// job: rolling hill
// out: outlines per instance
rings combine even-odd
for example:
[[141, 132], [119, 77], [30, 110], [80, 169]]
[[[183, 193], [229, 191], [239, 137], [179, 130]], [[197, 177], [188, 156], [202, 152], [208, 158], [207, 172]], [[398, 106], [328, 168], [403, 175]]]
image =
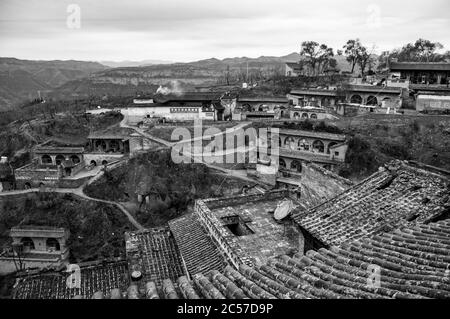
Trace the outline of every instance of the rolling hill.
[[39, 61], [21, 60], [13, 58], [0, 58], [0, 110], [9, 108], [15, 104], [27, 100], [33, 99], [38, 97], [39, 92], [44, 95], [55, 88], [75, 79], [84, 78], [95, 72], [104, 70], [108, 67], [95, 62], [73, 61]]

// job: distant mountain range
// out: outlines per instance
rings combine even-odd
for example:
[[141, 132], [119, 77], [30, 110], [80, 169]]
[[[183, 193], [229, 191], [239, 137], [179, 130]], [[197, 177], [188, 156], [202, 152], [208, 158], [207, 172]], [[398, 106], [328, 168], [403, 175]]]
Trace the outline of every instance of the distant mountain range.
[[[173, 63], [157, 60], [110, 62], [54, 61], [30, 61], [11, 58], [0, 58], [0, 110], [10, 107], [18, 103], [38, 97], [38, 90], [45, 97], [60, 99], [82, 98], [92, 95], [99, 96], [112, 95], [117, 96], [132, 95], [138, 92], [153, 93], [161, 85], [165, 85], [176, 79], [187, 91], [199, 86], [207, 86], [227, 82], [239, 84], [247, 78], [247, 71], [250, 78], [256, 81], [269, 77], [275, 74], [285, 74], [285, 62], [298, 62], [301, 58], [300, 53], [293, 53], [279, 57], [271, 56], [262, 56], [257, 58], [239, 57], [220, 59], [213, 58], [187, 63]], [[343, 56], [336, 56], [338, 67], [341, 71], [350, 71], [351, 67]]]
[[151, 60], [135, 61], [131, 61], [125, 60], [127, 61], [99, 61], [101, 64], [112, 68], [127, 67], [136, 67], [153, 65], [160, 64], [171, 64], [175, 63], [173, 61], [157, 60]]
[[96, 72], [107, 69], [107, 67], [97, 62], [69, 61], [39, 61], [21, 60], [13, 58], [0, 58], [0, 110], [11, 106], [25, 100], [30, 100], [38, 97], [38, 91], [44, 95], [63, 84], [76, 79], [84, 78]]

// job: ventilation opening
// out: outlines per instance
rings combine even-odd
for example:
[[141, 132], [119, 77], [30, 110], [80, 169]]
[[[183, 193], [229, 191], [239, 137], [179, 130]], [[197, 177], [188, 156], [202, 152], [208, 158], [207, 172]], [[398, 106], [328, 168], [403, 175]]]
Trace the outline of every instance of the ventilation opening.
[[396, 179], [397, 175], [391, 175], [388, 179], [384, 181], [381, 185], [377, 187], [377, 190], [382, 190], [387, 188], [392, 184], [395, 179]]
[[417, 219], [420, 215], [421, 214], [413, 214], [409, 216], [406, 218], [406, 221], [411, 222]]
[[227, 217], [223, 217], [222, 220], [225, 224], [223, 225], [226, 227], [236, 236], [245, 236], [249, 235], [254, 234], [254, 233], [239, 216], [231, 216]]
[[410, 191], [412, 192], [422, 189], [423, 187], [419, 185], [413, 185], [415, 186], [411, 187]]

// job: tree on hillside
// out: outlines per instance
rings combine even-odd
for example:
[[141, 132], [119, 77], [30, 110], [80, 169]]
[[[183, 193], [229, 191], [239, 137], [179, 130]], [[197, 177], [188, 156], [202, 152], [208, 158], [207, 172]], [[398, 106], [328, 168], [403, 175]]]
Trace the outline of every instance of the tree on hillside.
[[351, 71], [353, 74], [356, 64], [357, 66], [360, 50], [362, 46], [359, 39], [354, 39], [356, 40], [348, 40], [346, 44], [343, 48], [345, 49], [344, 54], [345, 52], [346, 59], [351, 65], [352, 66]]
[[405, 45], [400, 49], [396, 49], [392, 51], [385, 52], [380, 56], [379, 61], [380, 61], [379, 68], [381, 69], [387, 67], [387, 61], [389, 60], [396, 59], [400, 62], [444, 62], [450, 60], [450, 50], [443, 54], [437, 53], [444, 48], [442, 44], [438, 42], [433, 42], [429, 40], [423, 39], [419, 39], [414, 43], [409, 43]]
[[362, 47], [359, 49], [357, 62], [361, 70], [361, 75], [364, 76], [365, 71], [368, 66], [370, 65], [371, 61], [371, 55], [365, 47]]
[[305, 58], [306, 62], [310, 67], [313, 74], [316, 75], [323, 71], [323, 70], [330, 60], [334, 55], [333, 49], [324, 44], [319, 45], [319, 43], [312, 41], [306, 41], [302, 43], [301, 48], [300, 55]]

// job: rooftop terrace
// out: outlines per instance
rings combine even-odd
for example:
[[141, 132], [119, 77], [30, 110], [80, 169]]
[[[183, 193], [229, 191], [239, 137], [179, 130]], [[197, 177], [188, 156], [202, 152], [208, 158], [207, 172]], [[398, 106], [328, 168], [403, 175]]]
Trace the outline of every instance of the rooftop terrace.
[[244, 263], [249, 265], [265, 263], [271, 257], [281, 254], [287, 254], [291, 255], [298, 252], [300, 235], [295, 225], [284, 222], [277, 222], [273, 216], [278, 204], [287, 199], [287, 192], [273, 192], [268, 194], [264, 194], [234, 197], [222, 199], [200, 200], [196, 204], [196, 212], [200, 220], [209, 233], [213, 233], [216, 241], [224, 253], [236, 263]]

